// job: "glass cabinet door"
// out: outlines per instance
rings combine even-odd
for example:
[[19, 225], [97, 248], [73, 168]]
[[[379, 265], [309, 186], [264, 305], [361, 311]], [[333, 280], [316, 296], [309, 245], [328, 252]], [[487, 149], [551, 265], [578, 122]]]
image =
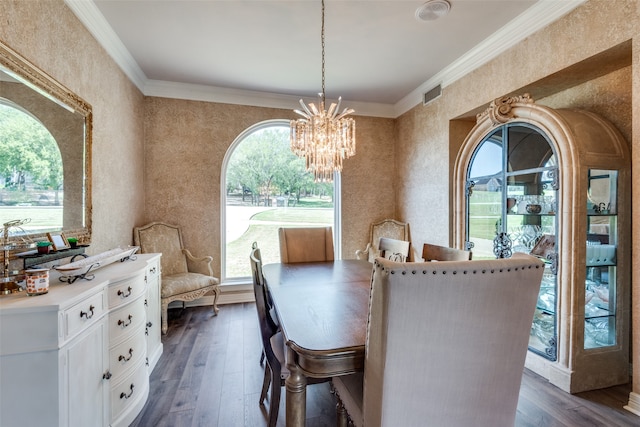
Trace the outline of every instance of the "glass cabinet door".
[[530, 336], [529, 349], [551, 360], [556, 360], [557, 347], [556, 320], [557, 306], [556, 302], [557, 284], [556, 222], [558, 183], [557, 159], [547, 137], [538, 129], [525, 123], [510, 123], [497, 128], [482, 141], [475, 151], [468, 169], [467, 190], [466, 247], [473, 252], [473, 259], [508, 258], [515, 252], [522, 252], [534, 255], [545, 261], [545, 269]]
[[600, 170], [590, 169], [588, 179], [587, 209], [586, 264], [585, 289], [585, 307], [584, 348], [589, 349], [616, 345], [616, 262], [617, 240], [617, 170]]

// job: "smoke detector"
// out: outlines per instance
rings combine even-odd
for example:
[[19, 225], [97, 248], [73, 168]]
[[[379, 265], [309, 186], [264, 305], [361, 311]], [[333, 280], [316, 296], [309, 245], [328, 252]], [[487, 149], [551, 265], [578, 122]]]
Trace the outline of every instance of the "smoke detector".
[[415, 16], [418, 21], [431, 21], [436, 20], [445, 15], [449, 12], [451, 8], [451, 4], [446, 0], [430, 0], [425, 3], [416, 10]]

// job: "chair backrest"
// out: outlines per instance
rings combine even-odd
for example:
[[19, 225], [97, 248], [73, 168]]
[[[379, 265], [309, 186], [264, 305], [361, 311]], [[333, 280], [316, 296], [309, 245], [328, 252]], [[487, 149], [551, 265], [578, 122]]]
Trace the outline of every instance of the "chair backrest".
[[381, 237], [379, 241], [378, 247], [380, 252], [380, 256], [391, 260], [400, 262], [404, 262], [408, 261], [409, 254], [410, 248], [410, 242], [408, 241], [393, 239], [389, 238]]
[[370, 228], [370, 239], [369, 243], [371, 246], [368, 257], [369, 262], [373, 262], [378, 255], [379, 257], [379, 252], [380, 248], [378, 246], [381, 237], [406, 241], [410, 241], [409, 232], [409, 225], [406, 223], [391, 219], [385, 219], [383, 220], [372, 224]]
[[515, 254], [511, 259], [484, 260], [438, 263], [398, 263], [379, 258], [375, 261], [370, 296], [370, 307], [365, 356], [363, 409], [365, 426], [422, 426], [427, 421], [432, 426], [513, 426], [533, 316], [544, 268], [540, 260], [525, 254]]
[[186, 255], [183, 252], [183, 244], [180, 227], [160, 222], [153, 222], [146, 225], [134, 228], [134, 244], [140, 247], [141, 253], [162, 253], [161, 262], [162, 270], [162, 274], [167, 276], [175, 274], [187, 273], [188, 271]]
[[472, 253], [473, 252], [454, 248], [425, 243], [423, 246], [422, 257], [424, 261], [457, 261], [472, 260]]
[[262, 343], [265, 353], [270, 365], [273, 363], [279, 363], [272, 349], [270, 339], [277, 331], [277, 326], [273, 321], [268, 311], [267, 302], [266, 291], [262, 274], [262, 262], [260, 250], [254, 242], [250, 255], [250, 260], [252, 271], [254, 293]]
[[320, 261], [334, 261], [334, 256], [333, 235], [331, 227], [311, 227], [307, 228], [279, 228], [278, 233], [279, 233], [280, 255], [282, 263], [315, 262]]

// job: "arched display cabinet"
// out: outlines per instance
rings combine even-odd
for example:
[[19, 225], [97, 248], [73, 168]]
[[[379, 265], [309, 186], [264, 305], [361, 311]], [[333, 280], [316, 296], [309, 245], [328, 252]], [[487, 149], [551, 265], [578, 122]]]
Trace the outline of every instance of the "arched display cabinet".
[[510, 257], [513, 252], [530, 253], [543, 259], [546, 265], [531, 331], [526, 366], [562, 389], [572, 393], [626, 383], [629, 379], [630, 275], [630, 156], [628, 144], [612, 124], [592, 112], [572, 109], [553, 109], [536, 104], [528, 95], [498, 98], [477, 119], [477, 123], [465, 140], [457, 157], [454, 169], [454, 238], [456, 246], [472, 250], [474, 259]]

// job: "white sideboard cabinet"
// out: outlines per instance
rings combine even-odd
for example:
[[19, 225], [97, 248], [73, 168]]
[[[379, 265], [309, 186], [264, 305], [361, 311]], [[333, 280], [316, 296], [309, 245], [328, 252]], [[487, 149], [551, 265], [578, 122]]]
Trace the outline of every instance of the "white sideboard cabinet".
[[112, 264], [95, 271], [95, 278], [91, 280], [80, 279], [71, 284], [61, 283], [57, 272], [51, 272], [49, 293], [30, 297], [23, 292], [0, 297], [0, 425], [4, 427], [21, 426], [128, 426], [138, 414], [146, 402], [149, 390], [149, 376], [162, 353], [160, 327], [159, 254], [137, 254], [129, 260]]

